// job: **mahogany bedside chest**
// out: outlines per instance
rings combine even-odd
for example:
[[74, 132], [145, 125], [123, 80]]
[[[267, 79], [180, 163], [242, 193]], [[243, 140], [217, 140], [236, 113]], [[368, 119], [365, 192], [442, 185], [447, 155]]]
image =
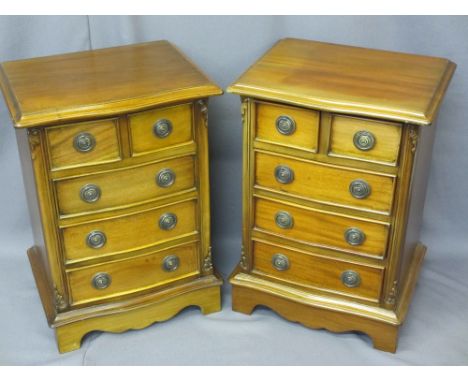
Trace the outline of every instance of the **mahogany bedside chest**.
[[220, 280], [214, 273], [211, 259], [208, 161], [207, 98], [223, 92], [166, 40], [140, 44], [3, 63], [0, 68], [0, 84], [16, 130], [35, 242], [28, 254], [39, 292], [49, 324], [55, 329], [59, 350], [65, 352], [80, 348], [83, 335], [94, 330], [116, 332], [145, 327], [156, 321], [167, 320], [189, 305], [197, 305], [205, 315], [220, 309]]
[[234, 310], [250, 314], [256, 305], [268, 306], [286, 318], [313, 328], [325, 328], [332, 331], [361, 331], [370, 336], [377, 349], [396, 352], [398, 330], [405, 318], [426, 248], [419, 240], [419, 236], [437, 113], [456, 66], [447, 59], [367, 49], [294, 39], [285, 39], [280, 41], [240, 77], [228, 90], [242, 96], [241, 109], [244, 133], [243, 203], [243, 247], [239, 265], [231, 277]]

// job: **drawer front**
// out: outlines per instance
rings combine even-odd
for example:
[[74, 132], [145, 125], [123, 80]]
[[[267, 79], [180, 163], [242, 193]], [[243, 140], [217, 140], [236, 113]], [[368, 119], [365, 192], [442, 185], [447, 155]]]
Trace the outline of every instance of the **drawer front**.
[[318, 288], [329, 291], [375, 300], [379, 300], [383, 275], [383, 269], [366, 266], [348, 262], [320, 257], [309, 253], [300, 252], [260, 242], [254, 242], [254, 257], [253, 261], [254, 271], [288, 282]]
[[377, 175], [324, 165], [318, 163], [308, 162], [257, 152], [256, 157], [256, 185], [274, 190], [294, 194], [298, 196], [321, 202], [386, 213], [390, 213], [394, 190], [394, 177]]
[[189, 156], [116, 171], [80, 177], [56, 182], [56, 188], [60, 215], [64, 215], [91, 212], [116, 207], [121, 207], [146, 201], [176, 192], [195, 187], [194, 172], [194, 158]]
[[197, 226], [196, 201], [188, 201], [126, 216], [87, 223], [62, 229], [66, 260], [72, 260], [87, 259], [144, 248], [184, 235], [197, 232]]
[[373, 161], [391, 165], [396, 165], [399, 152], [402, 128], [400, 124], [349, 117], [339, 116], [334, 115], [332, 121], [330, 143], [330, 155], [340, 156], [369, 161]]
[[199, 265], [196, 244], [191, 244], [151, 254], [130, 259], [97, 265], [69, 272], [68, 277], [73, 304], [102, 299], [156, 287], [178, 279], [199, 273]]
[[158, 109], [132, 114], [128, 116], [131, 140], [132, 151], [132, 155], [136, 156], [160, 150], [171, 146], [193, 141], [192, 126], [192, 104], [185, 104], [176, 106]]
[[285, 204], [262, 199], [256, 199], [255, 206], [255, 225], [259, 228], [290, 239], [302, 241], [317, 246], [373, 257], [381, 257], [385, 255], [388, 233], [388, 225], [377, 223], [332, 214], [322, 211], [295, 207]]
[[51, 168], [54, 169], [92, 165], [116, 161], [120, 159], [120, 153], [117, 127], [118, 123], [117, 119], [81, 123], [56, 127], [50, 127], [46, 129], [47, 138]]
[[260, 140], [285, 146], [293, 147], [310, 151], [317, 152], [320, 113], [317, 111], [292, 107], [261, 103], [257, 103], [256, 112], [256, 138]]

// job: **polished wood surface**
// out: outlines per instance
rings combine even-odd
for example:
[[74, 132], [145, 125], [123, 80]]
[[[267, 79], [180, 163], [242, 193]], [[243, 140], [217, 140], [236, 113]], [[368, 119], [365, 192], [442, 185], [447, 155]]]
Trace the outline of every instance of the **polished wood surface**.
[[[258, 305], [266, 305], [286, 318], [313, 328], [325, 328], [332, 331], [361, 331], [369, 335], [378, 349], [396, 352], [399, 327], [404, 323], [426, 249], [419, 239], [437, 112], [455, 68], [449, 60], [285, 38], [280, 41], [227, 89], [241, 95], [241, 110], [244, 133], [243, 158], [243, 234], [240, 261], [230, 278], [233, 289], [233, 309], [248, 314]], [[317, 115], [318, 126], [312, 122], [312, 134], [295, 141], [295, 133], [274, 139], [278, 134], [273, 118], [287, 108], [301, 109], [304, 115]], [[344, 233], [350, 228], [359, 229], [364, 235], [364, 240], [348, 243]], [[274, 220], [279, 211], [288, 213], [294, 223], [289, 227], [283, 227]], [[264, 105], [275, 109], [259, 137]], [[317, 139], [315, 150], [306, 149], [299, 144]], [[344, 270], [355, 282], [350, 284], [342, 277]]]
[[[124, 331], [168, 319], [189, 305], [198, 305], [206, 314], [220, 309], [220, 281], [213, 268], [210, 238], [210, 218], [208, 155], [208, 96], [223, 93], [181, 53], [169, 43], [162, 41], [86, 52], [4, 63], [0, 71], [0, 81], [16, 130], [35, 242], [27, 252], [49, 324], [55, 329], [60, 352], [77, 349], [84, 334], [94, 330]], [[173, 129], [166, 137], [158, 137], [153, 128], [161, 119], [166, 119]], [[165, 213], [173, 213], [177, 220], [175, 226], [166, 230], [158, 223]], [[172, 272], [163, 267], [164, 258], [176, 255], [180, 263]], [[81, 194], [85, 186], [97, 186], [99, 196], [86, 198]], [[98, 284], [91, 282], [99, 274], [109, 275], [111, 283]], [[174, 178], [163, 177], [166, 183], [157, 180], [163, 170], [171, 170]]]
[[[329, 155], [339, 156], [383, 163], [395, 165], [398, 157], [401, 138], [401, 124], [395, 124], [387, 122], [358, 118], [354, 118], [334, 115], [332, 118]], [[375, 138], [375, 146], [371, 149], [367, 151], [360, 150], [354, 145], [353, 140], [354, 135], [360, 131], [370, 132]]]
[[[380, 296], [382, 280], [384, 271], [382, 267], [373, 267], [321, 257], [308, 252], [301, 252], [274, 245], [270, 243], [254, 242], [253, 268], [253, 272], [279, 280], [284, 281], [301, 286], [312, 287], [333, 293], [355, 296], [378, 302]], [[342, 273], [349, 270], [358, 272], [361, 278], [361, 282], [357, 287], [351, 288], [344, 285], [341, 280]], [[287, 270], [277, 270], [272, 263], [272, 257], [278, 253], [288, 257], [290, 266]]]
[[[390, 176], [377, 175], [370, 173], [356, 171], [346, 167], [332, 166], [317, 162], [311, 162], [294, 159], [289, 157], [272, 155], [269, 153], [257, 152], [255, 156], [255, 182], [256, 186], [284, 193], [292, 194], [324, 203], [333, 204], [388, 214], [391, 212], [395, 179]], [[352, 196], [349, 189], [352, 182], [361, 179], [369, 184], [371, 191], [368, 197], [359, 199]], [[291, 183], [285, 184], [278, 182], [275, 178], [275, 169], [279, 166], [287, 166], [294, 172], [294, 179]], [[379, 190], [373, 193], [372, 190]]]
[[[199, 274], [199, 264], [196, 247], [193, 244], [188, 246], [183, 246], [152, 254], [86, 267], [69, 272], [68, 275], [70, 285], [72, 305], [105, 299], [111, 297], [122, 296], [131, 293], [140, 293], [145, 290], [163, 285], [175, 280]], [[109, 275], [111, 279], [111, 284], [107, 289], [98, 290], [92, 286], [93, 277], [101, 272]], [[163, 265], [164, 258], [170, 255], [179, 257], [179, 265], [176, 270], [169, 272], [164, 270]]]
[[[159, 150], [193, 140], [192, 127], [192, 104], [186, 104], [166, 108], [163, 108], [132, 114], [128, 117], [131, 142], [132, 155], [136, 156]], [[163, 119], [171, 122], [173, 131], [167, 137], [159, 138], [154, 134], [153, 127], [156, 122]]]
[[[257, 199], [255, 203], [255, 227], [280, 236], [295, 240], [306, 242], [314, 246], [329, 248], [364, 256], [383, 257], [385, 252], [389, 229], [388, 225], [378, 222], [373, 222], [357, 219], [350, 216], [342, 216], [330, 213], [325, 210], [318, 210], [310, 209], [274, 201], [261, 199]], [[345, 231], [350, 228], [358, 228], [365, 233], [365, 239], [362, 245], [352, 245], [348, 244], [345, 238]], [[279, 211], [284, 211], [290, 214], [294, 221], [293, 227], [289, 229], [285, 229], [278, 226], [275, 222], [275, 216]]]
[[[146, 202], [184, 190], [195, 189], [194, 160], [193, 156], [189, 156], [170, 160], [130, 167], [124, 169], [89, 175], [56, 181], [56, 187], [59, 213], [62, 217], [67, 215], [94, 212], [114, 208], [122, 208], [141, 203]], [[95, 184], [101, 191], [101, 196], [96, 202], [90, 203], [83, 201], [80, 196], [80, 190], [88, 184]], [[156, 179], [161, 170], [171, 169], [175, 175], [174, 183], [167, 187], [162, 187], [157, 184]]]
[[434, 121], [442, 99], [456, 66], [453, 62], [443, 58], [424, 56], [296, 39], [288, 38], [279, 41], [228, 88], [228, 91], [245, 96], [282, 102], [339, 113], [362, 115], [372, 117], [426, 125]]
[[222, 91], [213, 83], [175, 47], [167, 41], [157, 41], [110, 48], [6, 62], [0, 65], [0, 83], [14, 123], [17, 128], [49, 124], [70, 120], [121, 114], [165, 103], [177, 102], [216, 95], [220, 95]]
[[[317, 150], [318, 140], [319, 113], [313, 110], [306, 110], [298, 108], [294, 108], [289, 106], [277, 105], [269, 103], [258, 103], [256, 116], [257, 120], [256, 127], [256, 136], [257, 140], [263, 141], [286, 146], [298, 148], [314, 152]], [[281, 134], [276, 128], [276, 120], [281, 116], [286, 116], [292, 119], [295, 124], [295, 130], [293, 134], [289, 135]]]

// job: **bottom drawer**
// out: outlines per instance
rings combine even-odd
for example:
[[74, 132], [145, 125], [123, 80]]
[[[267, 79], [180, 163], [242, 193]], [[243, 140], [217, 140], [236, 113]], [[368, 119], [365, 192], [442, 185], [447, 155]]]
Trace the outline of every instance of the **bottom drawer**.
[[358, 297], [377, 301], [380, 296], [381, 286], [383, 275], [383, 268], [366, 266], [344, 261], [326, 258], [277, 246], [259, 242], [255, 242], [253, 259], [254, 271], [283, 281], [316, 288], [333, 292], [337, 292]]
[[196, 243], [173, 248], [148, 255], [91, 266], [75, 270], [69, 271], [68, 275], [72, 304], [82, 303], [126, 294], [155, 287], [184, 277], [199, 274], [199, 267]]

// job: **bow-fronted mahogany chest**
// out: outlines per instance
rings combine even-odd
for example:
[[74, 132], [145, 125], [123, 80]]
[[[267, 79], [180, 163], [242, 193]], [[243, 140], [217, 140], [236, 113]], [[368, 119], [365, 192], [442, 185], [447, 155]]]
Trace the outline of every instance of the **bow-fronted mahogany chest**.
[[28, 254], [49, 324], [55, 329], [60, 352], [64, 352], [79, 348], [83, 335], [94, 330], [118, 332], [133, 328], [142, 328], [156, 321], [167, 320], [188, 305], [198, 305], [205, 314], [220, 310], [220, 279], [214, 275], [211, 261], [207, 117], [207, 97], [223, 93], [186, 57], [166, 40], [148, 43], [3, 63], [0, 68], [0, 84], [16, 130], [35, 242]]
[[280, 41], [241, 76], [228, 90], [241, 95], [244, 134], [243, 201], [243, 245], [240, 263], [230, 279], [233, 287], [233, 310], [250, 313], [256, 305], [266, 305], [288, 319], [315, 328], [324, 328], [334, 331], [359, 331], [369, 334], [376, 348], [392, 352], [396, 350], [398, 330], [405, 318], [426, 248], [419, 241], [419, 236], [437, 113], [456, 65], [447, 59], [359, 48], [295, 39], [285, 39]]

